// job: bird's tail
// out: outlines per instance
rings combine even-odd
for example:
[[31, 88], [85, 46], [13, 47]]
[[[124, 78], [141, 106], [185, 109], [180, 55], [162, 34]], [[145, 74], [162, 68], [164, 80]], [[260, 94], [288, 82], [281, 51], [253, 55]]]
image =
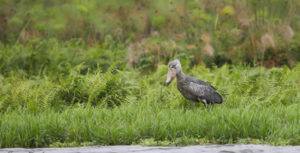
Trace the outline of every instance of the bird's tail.
[[223, 98], [221, 94], [217, 92], [216, 91], [217, 97], [215, 102], [219, 104], [221, 104], [223, 102]]

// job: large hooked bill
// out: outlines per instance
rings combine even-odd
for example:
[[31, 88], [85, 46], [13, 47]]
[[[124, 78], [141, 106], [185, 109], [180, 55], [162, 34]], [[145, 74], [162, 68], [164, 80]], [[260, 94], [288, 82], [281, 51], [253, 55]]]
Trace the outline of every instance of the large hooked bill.
[[170, 84], [175, 77], [176, 76], [176, 72], [170, 71], [169, 69], [167, 76], [167, 78], [165, 84], [168, 85]]

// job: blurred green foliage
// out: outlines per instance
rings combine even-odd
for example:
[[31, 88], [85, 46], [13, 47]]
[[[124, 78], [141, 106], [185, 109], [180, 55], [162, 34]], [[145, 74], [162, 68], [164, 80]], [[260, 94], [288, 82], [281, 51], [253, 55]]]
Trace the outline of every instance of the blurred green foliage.
[[[129, 55], [124, 57], [131, 66], [150, 69], [155, 69], [159, 63], [167, 63], [166, 59], [183, 56], [187, 59], [191, 60], [191, 64], [204, 64], [208, 66], [219, 65], [226, 63], [235, 64], [246, 63], [254, 66], [259, 65], [270, 67], [285, 65], [292, 67], [299, 61], [300, 19], [300, 14], [299, 10], [300, 2], [296, 0], [269, 0], [265, 1], [255, 0], [242, 0], [238, 1], [224, 0], [217, 1], [203, 0], [193, 0], [189, 1], [173, 0], [168, 1], [160, 0], [149, 1], [145, 0], [113, 0], [109, 1], [103, 0], [66, 0], [62, 1], [58, 0], [30, 1], [24, 0], [0, 0], [0, 42], [4, 45], [15, 45], [32, 43], [32, 40], [44, 41], [50, 39], [55, 39], [59, 42], [77, 39], [84, 41], [87, 48], [103, 44], [108, 37], [118, 44], [123, 43], [126, 47], [135, 44], [141, 46], [128, 52], [124, 48], [123, 53]], [[177, 45], [177, 49], [170, 49], [162, 44], [166, 41], [170, 41]], [[22, 53], [24, 58], [31, 56], [30, 53]], [[209, 37], [209, 41], [202, 39], [203, 35]], [[207, 44], [211, 47], [203, 47]], [[37, 55], [42, 53], [35, 51]], [[31, 63], [23, 63], [27, 66]], [[181, 52], [177, 53], [179, 47]], [[43, 58], [48, 58], [46, 54]]]

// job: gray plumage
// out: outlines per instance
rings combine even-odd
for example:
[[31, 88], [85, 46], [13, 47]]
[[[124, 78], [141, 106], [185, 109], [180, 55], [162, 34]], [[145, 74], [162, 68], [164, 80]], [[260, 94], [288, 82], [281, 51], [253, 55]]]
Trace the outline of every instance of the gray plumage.
[[171, 61], [168, 65], [168, 74], [166, 83], [167, 85], [171, 83], [171, 82], [174, 78], [176, 75], [177, 81], [177, 87], [181, 94], [187, 99], [191, 101], [191, 105], [194, 102], [199, 102], [201, 101], [204, 105], [218, 103], [218, 104], [222, 103], [223, 100], [221, 94], [219, 94], [213, 86], [206, 82], [196, 78], [187, 75], [182, 72], [180, 61], [177, 59], [173, 61]]

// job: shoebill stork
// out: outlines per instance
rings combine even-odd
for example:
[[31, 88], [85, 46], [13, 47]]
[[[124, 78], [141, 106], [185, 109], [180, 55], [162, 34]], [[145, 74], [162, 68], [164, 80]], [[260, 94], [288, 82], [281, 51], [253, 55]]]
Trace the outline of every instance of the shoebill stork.
[[176, 75], [177, 81], [177, 87], [180, 92], [186, 99], [190, 100], [191, 105], [195, 106], [194, 102], [200, 102], [200, 101], [206, 106], [209, 104], [215, 104], [213, 103], [221, 104], [223, 100], [221, 94], [217, 92], [215, 88], [211, 85], [208, 83], [204, 81], [190, 76], [183, 73], [179, 59], [175, 59], [168, 64], [168, 72], [166, 81], [166, 85], [169, 85], [175, 77]]

